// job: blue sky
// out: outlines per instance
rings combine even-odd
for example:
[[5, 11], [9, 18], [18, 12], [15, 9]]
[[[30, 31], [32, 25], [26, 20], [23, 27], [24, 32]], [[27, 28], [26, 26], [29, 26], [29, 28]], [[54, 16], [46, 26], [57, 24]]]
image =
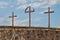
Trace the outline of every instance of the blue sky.
[[[49, 3], [48, 0], [0, 0], [0, 27], [1, 25], [6, 26], [6, 25], [9, 26], [7, 25], [11, 26], [11, 19], [8, 17], [11, 16], [13, 10], [14, 12], [14, 14], [18, 16], [15, 18], [15, 23], [14, 21], [15, 26], [28, 26], [28, 15], [29, 14], [25, 13], [25, 8], [29, 6], [30, 6], [35, 9], [35, 12], [31, 13], [31, 22], [32, 26], [46, 27], [48, 26], [48, 15], [43, 13], [48, 10], [48, 6], [50, 6], [52, 8], [50, 9], [54, 11], [55, 12], [51, 14], [51, 27], [60, 27], [60, 17], [59, 19], [60, 15], [60, 0], [49, 0]], [[48, 4], [49, 4], [50, 5], [48, 5]]]

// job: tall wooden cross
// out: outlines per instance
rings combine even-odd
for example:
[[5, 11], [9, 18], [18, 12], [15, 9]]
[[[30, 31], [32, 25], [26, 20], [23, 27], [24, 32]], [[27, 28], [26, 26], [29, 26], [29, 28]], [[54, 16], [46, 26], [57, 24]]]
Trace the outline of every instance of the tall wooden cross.
[[18, 17], [16, 16], [14, 16], [14, 12], [12, 12], [12, 16], [9, 16], [9, 18], [12, 18], [12, 26], [14, 26], [14, 17]]
[[[29, 6], [25, 9], [25, 13], [29, 13], [29, 27], [31, 27], [31, 12], [32, 12], [36, 11], [34, 10], [35, 9], [31, 10], [31, 6]], [[28, 11], [28, 9], [29, 9], [29, 10]]]
[[50, 7], [48, 7], [48, 12], [45, 12], [43, 13], [46, 14], [48, 13], [48, 28], [50, 28], [50, 13], [54, 13], [54, 11], [50, 11]]

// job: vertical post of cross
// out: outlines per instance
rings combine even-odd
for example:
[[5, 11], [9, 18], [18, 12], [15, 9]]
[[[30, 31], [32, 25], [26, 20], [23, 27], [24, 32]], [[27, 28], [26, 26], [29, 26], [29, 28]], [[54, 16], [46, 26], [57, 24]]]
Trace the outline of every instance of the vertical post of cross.
[[29, 27], [31, 27], [31, 13], [30, 15], [31, 11], [30, 13], [31, 7], [29, 5]]
[[[31, 27], [31, 12], [32, 12], [36, 11], [34, 10], [35, 9], [31, 10], [31, 6], [29, 6], [25, 9], [25, 13], [29, 13], [29, 27]], [[28, 9], [29, 9], [29, 10], [28, 11]]]

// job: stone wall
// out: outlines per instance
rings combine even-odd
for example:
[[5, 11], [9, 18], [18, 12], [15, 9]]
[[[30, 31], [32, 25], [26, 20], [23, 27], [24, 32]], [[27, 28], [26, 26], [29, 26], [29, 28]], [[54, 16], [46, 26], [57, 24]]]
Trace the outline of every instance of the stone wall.
[[45, 28], [47, 29], [41, 28], [24, 28], [26, 27], [20, 28], [14, 28], [10, 27], [12, 28], [8, 28], [4, 27], [6, 28], [0, 28], [0, 40], [60, 40], [60, 29], [53, 29], [55, 28], [51, 29], [49, 29]]

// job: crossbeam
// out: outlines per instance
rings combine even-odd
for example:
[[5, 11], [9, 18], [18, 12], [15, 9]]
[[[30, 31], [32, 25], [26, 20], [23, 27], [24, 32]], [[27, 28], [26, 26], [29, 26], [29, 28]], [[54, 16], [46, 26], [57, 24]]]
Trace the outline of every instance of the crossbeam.
[[25, 9], [25, 13], [29, 13], [29, 27], [31, 27], [31, 12], [32, 12], [36, 11], [34, 10], [35, 9], [31, 10], [31, 6], [29, 6]]

